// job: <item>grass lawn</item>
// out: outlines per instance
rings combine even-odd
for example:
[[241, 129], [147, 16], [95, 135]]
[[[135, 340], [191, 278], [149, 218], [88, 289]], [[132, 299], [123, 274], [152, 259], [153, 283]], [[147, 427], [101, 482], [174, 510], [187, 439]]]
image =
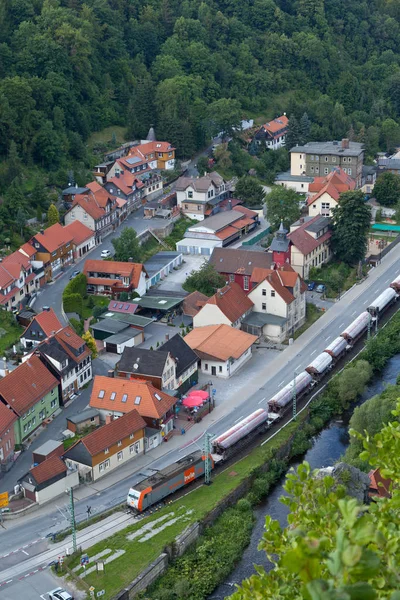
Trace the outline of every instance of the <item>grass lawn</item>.
[[111, 299], [110, 297], [104, 296], [88, 295], [88, 297], [83, 299], [83, 314], [81, 318], [86, 319], [92, 316], [94, 306], [99, 306], [103, 307], [108, 305]]
[[95, 132], [90, 136], [87, 143], [89, 147], [93, 147], [97, 144], [107, 144], [111, 142], [113, 134], [114, 133], [116, 137], [116, 143], [115, 148], [122, 144], [126, 141], [125, 139], [126, 127], [116, 125], [105, 128], [101, 131]]
[[317, 285], [321, 283], [326, 285], [326, 297], [333, 298], [338, 295], [340, 285], [340, 292], [343, 293], [352, 287], [357, 282], [357, 267], [351, 267], [345, 264], [334, 261], [330, 261], [329, 263], [323, 265], [319, 268], [310, 268], [309, 280], [314, 281]]
[[20, 336], [23, 332], [24, 328], [17, 323], [13, 314], [2, 309], [0, 309], [0, 355], [3, 356], [5, 351], [18, 341]]
[[312, 303], [306, 303], [306, 320], [302, 327], [299, 328], [294, 334], [294, 339], [296, 339], [303, 333], [325, 313], [321, 310]]
[[[167, 544], [171, 544], [176, 536], [190, 524], [203, 518], [231, 491], [237, 487], [252, 471], [256, 467], [265, 463], [270, 457], [272, 451], [277, 449], [291, 436], [298, 424], [291, 423], [267, 444], [252, 451], [250, 455], [223, 471], [213, 475], [211, 487], [203, 486], [194, 490], [186, 496], [169, 504], [153, 514], [152, 516], [132, 525], [110, 537], [96, 544], [88, 550], [89, 557], [107, 549], [114, 551], [125, 550], [125, 554], [106, 565], [104, 574], [94, 572], [85, 577], [86, 584], [93, 585], [97, 590], [105, 589], [104, 600], [108, 600], [135, 578], [150, 563], [158, 557]], [[162, 530], [159, 523], [160, 531], [145, 542], [140, 542], [140, 537], [131, 541], [127, 540], [127, 535], [140, 529], [152, 521], [172, 511], [177, 517], [180, 513], [186, 517], [178, 521]], [[71, 568], [78, 565], [80, 557], [74, 557], [68, 565]]]

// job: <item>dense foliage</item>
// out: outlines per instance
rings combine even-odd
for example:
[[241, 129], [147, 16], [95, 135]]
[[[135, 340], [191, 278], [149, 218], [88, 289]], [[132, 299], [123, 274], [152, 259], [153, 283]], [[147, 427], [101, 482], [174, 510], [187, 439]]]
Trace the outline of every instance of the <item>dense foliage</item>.
[[385, 172], [378, 177], [374, 187], [374, 195], [377, 201], [383, 206], [396, 206], [400, 201], [400, 180], [398, 176], [390, 172]]
[[365, 203], [362, 191], [348, 191], [340, 195], [340, 203], [332, 209], [333, 219], [332, 248], [336, 258], [352, 266], [365, 258], [366, 253], [371, 214], [370, 207]]
[[136, 232], [132, 227], [125, 227], [122, 231], [119, 237], [111, 240], [115, 253], [112, 259], [116, 261], [128, 262], [130, 259], [134, 262], [139, 262], [140, 258], [140, 247]]
[[192, 271], [182, 286], [186, 291], [191, 292], [198, 291], [208, 296], [212, 296], [218, 289], [224, 287], [226, 283], [224, 276], [220, 275], [212, 264], [206, 262], [196, 271]]
[[303, 196], [296, 193], [293, 189], [289, 189], [279, 186], [274, 186], [271, 191], [271, 192], [266, 195], [265, 199], [267, 214], [267, 218], [273, 229], [277, 229], [282, 221], [287, 230], [290, 230], [290, 225], [299, 219], [301, 213], [299, 203], [302, 200]]

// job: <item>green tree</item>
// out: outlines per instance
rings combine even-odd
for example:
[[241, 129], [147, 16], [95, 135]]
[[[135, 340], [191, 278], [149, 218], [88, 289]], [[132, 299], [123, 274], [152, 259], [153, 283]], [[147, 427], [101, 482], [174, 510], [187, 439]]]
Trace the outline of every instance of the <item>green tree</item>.
[[112, 242], [115, 252], [114, 259], [118, 261], [127, 262], [131, 259], [135, 262], [139, 262], [140, 258], [140, 247], [136, 232], [133, 228], [129, 228], [122, 229], [121, 235], [117, 238], [113, 239]]
[[212, 296], [218, 289], [224, 287], [226, 283], [224, 276], [220, 275], [212, 264], [205, 262], [200, 268], [200, 269], [191, 273], [182, 286], [186, 291], [191, 292], [198, 291], [208, 296]]
[[359, 504], [355, 498], [345, 497], [346, 487], [329, 476], [316, 478], [308, 463], [303, 463], [296, 471], [287, 475], [285, 487], [287, 496], [280, 499], [289, 509], [288, 526], [284, 528], [270, 517], [266, 518], [265, 532], [259, 548], [265, 551], [274, 568], [267, 573], [262, 567], [257, 567], [257, 574], [244, 581], [238, 591], [232, 596], [232, 600], [250, 600], [267, 598], [271, 600], [290, 600], [303, 598], [309, 600], [376, 600], [380, 598], [398, 600], [398, 565], [400, 561], [400, 530], [397, 517], [400, 498], [399, 486], [400, 482], [400, 402], [390, 422], [374, 435], [360, 433], [352, 429], [350, 433], [361, 441], [363, 448], [360, 458], [379, 470], [382, 476], [391, 480], [390, 490], [391, 496], [366, 505]]
[[60, 222], [60, 217], [59, 212], [57, 208], [54, 204], [50, 204], [47, 214], [47, 219], [49, 226], [53, 225]]
[[203, 155], [198, 158], [197, 163], [197, 169], [201, 177], [204, 173], [209, 171], [208, 164], [208, 157]]
[[15, 223], [20, 233], [21, 238], [23, 238], [23, 231], [25, 227], [26, 223], [26, 214], [24, 210], [20, 207], [17, 212], [16, 216], [15, 217]]
[[211, 134], [215, 136], [221, 133], [223, 138], [234, 134], [235, 130], [240, 128], [241, 120], [241, 109], [240, 102], [237, 100], [229, 98], [222, 98], [211, 103], [207, 109], [207, 116], [209, 121]]
[[8, 183], [11, 183], [15, 178], [21, 174], [21, 170], [22, 166], [20, 157], [18, 153], [17, 146], [14, 140], [11, 140], [9, 150], [8, 156], [7, 171], [7, 177]]
[[306, 112], [304, 112], [300, 120], [300, 125], [299, 123], [301, 139], [301, 144], [303, 144], [307, 143], [310, 139], [311, 122]]
[[381, 127], [386, 149], [387, 152], [394, 150], [396, 146], [400, 143], [400, 126], [397, 122], [389, 118], [384, 120]]
[[98, 354], [96, 343], [94, 338], [90, 332], [91, 331], [86, 331], [82, 336], [82, 338], [85, 342], [91, 352], [92, 356], [92, 360], [93, 359], [97, 358]]
[[298, 220], [300, 216], [300, 212], [299, 203], [302, 197], [293, 190], [284, 188], [285, 187], [277, 186], [272, 189], [270, 193], [266, 195], [265, 200], [267, 211], [267, 218], [273, 229], [278, 229], [281, 221], [282, 221], [287, 229], [289, 229], [291, 224]]
[[301, 129], [300, 124], [294, 114], [292, 114], [289, 119], [287, 131], [286, 135], [285, 144], [286, 148], [290, 151], [292, 147], [302, 144], [302, 133]]
[[332, 210], [333, 218], [332, 249], [336, 257], [340, 260], [350, 265], [354, 265], [365, 258], [367, 247], [367, 242], [370, 225], [371, 214], [369, 206], [365, 203], [362, 191], [348, 191], [340, 195], [339, 204]]
[[378, 203], [382, 206], [392, 206], [397, 205], [400, 201], [400, 177], [394, 173], [388, 172], [384, 172], [378, 177], [373, 189], [373, 193]]
[[243, 201], [247, 206], [256, 206], [260, 207], [263, 205], [265, 198], [265, 194], [262, 186], [258, 182], [255, 178], [248, 176], [242, 176], [237, 182], [235, 186], [235, 196], [239, 199]]

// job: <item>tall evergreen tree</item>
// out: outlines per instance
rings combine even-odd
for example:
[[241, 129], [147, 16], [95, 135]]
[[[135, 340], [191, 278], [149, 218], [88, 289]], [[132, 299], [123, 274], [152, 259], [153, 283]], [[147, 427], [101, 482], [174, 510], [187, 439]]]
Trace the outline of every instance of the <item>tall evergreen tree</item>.
[[349, 191], [341, 194], [339, 200], [339, 205], [332, 209], [333, 219], [332, 248], [335, 255], [338, 259], [350, 265], [354, 265], [365, 258], [367, 247], [368, 232], [370, 227], [371, 213], [369, 206], [365, 203], [363, 191]]
[[59, 223], [60, 219], [59, 211], [58, 210], [56, 206], [52, 203], [49, 207], [47, 214], [47, 218], [49, 226], [51, 226], [57, 223]]
[[305, 144], [306, 143], [310, 140], [310, 136], [311, 122], [306, 112], [304, 112], [301, 118], [299, 126], [300, 127], [301, 143], [301, 144]]
[[286, 135], [285, 145], [289, 152], [291, 148], [302, 143], [302, 139], [300, 125], [297, 119], [293, 113], [289, 119], [288, 127]]

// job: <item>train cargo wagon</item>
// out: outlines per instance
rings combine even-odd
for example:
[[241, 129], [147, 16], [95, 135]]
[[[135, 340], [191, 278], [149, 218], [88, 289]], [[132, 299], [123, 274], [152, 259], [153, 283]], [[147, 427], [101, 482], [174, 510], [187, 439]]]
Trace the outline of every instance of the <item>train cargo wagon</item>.
[[205, 466], [202, 452], [199, 450], [179, 460], [142, 481], [129, 490], [127, 501], [128, 506], [135, 509], [140, 512], [163, 499], [204, 474]]
[[347, 346], [347, 342], [345, 338], [340, 336], [339, 336], [323, 351], [331, 355], [333, 359], [337, 360], [338, 359], [343, 355], [346, 350]]
[[250, 433], [264, 424], [268, 422], [268, 413], [263, 409], [258, 409], [222, 434], [213, 440], [213, 451], [219, 454], [224, 454], [225, 451], [243, 439]]
[[373, 316], [379, 316], [380, 313], [386, 309], [389, 305], [397, 300], [398, 296], [397, 292], [393, 288], [388, 288], [378, 296], [366, 310]]
[[[294, 383], [293, 381], [288, 384], [268, 401], [269, 410], [280, 413], [293, 401], [293, 389]], [[296, 395], [299, 399], [309, 388], [314, 380], [308, 372], [304, 371], [295, 378]]]
[[318, 378], [324, 375], [324, 374], [332, 365], [333, 360], [331, 355], [325, 352], [324, 352], [319, 355], [306, 367], [305, 371], [314, 377]]
[[400, 293], [400, 274], [390, 285], [390, 287], [394, 289], [399, 295]]
[[371, 323], [372, 318], [369, 312], [365, 311], [359, 315], [340, 335], [347, 340], [350, 344], [353, 343], [367, 330], [369, 323]]

